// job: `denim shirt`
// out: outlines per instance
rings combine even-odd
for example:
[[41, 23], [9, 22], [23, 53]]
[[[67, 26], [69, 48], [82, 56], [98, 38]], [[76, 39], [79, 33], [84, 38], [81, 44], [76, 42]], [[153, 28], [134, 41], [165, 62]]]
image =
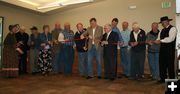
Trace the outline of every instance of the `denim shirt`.
[[131, 47], [128, 45], [129, 39], [130, 41], [130, 37], [131, 31], [129, 29], [125, 29], [127, 30], [121, 31], [121, 34], [123, 39], [124, 45], [123, 43], [122, 47]]
[[52, 34], [50, 33], [48, 33], [47, 37], [44, 32], [40, 34], [40, 39], [41, 43], [40, 41], [41, 44], [44, 43], [47, 45], [49, 45], [48, 42], [48, 41], [52, 41]]
[[123, 41], [122, 36], [118, 27], [114, 27], [113, 26], [112, 31], [117, 33], [119, 37], [118, 41], [122, 42]]

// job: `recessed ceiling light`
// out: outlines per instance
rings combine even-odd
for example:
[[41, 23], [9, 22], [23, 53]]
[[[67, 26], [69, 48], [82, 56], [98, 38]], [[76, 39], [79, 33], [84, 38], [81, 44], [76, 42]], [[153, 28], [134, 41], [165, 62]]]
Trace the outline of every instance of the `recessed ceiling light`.
[[40, 5], [29, 0], [17, 0], [28, 4], [35, 6], [39, 6]]
[[60, 4], [52, 4], [54, 5], [49, 5], [38, 7], [37, 8], [38, 10], [50, 8], [61, 6]]
[[61, 6], [65, 6], [75, 4], [85, 3], [89, 2], [93, 2], [95, 0], [62, 0], [55, 2], [45, 5], [37, 7], [37, 9], [43, 9], [55, 7]]

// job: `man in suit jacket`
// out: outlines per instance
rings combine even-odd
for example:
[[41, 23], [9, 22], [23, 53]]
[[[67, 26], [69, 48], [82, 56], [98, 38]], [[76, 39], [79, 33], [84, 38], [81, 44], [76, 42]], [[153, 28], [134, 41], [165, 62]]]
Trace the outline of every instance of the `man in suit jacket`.
[[141, 29], [140, 28], [139, 24], [135, 22], [136, 23], [133, 23], [132, 29], [133, 29], [130, 35], [130, 39], [131, 53], [131, 66], [130, 79], [134, 79], [138, 80], [143, 78], [144, 76], [144, 69], [145, 55], [145, 51], [146, 47], [145, 43], [146, 39], [145, 31]]
[[103, 29], [102, 27], [97, 25], [97, 22], [95, 18], [91, 18], [90, 21], [90, 27], [86, 29], [88, 30], [86, 31], [81, 35], [81, 39], [85, 39], [83, 38], [87, 37], [89, 38], [88, 47], [88, 60], [87, 69], [88, 75], [87, 79], [89, 79], [93, 78], [93, 59], [95, 56], [96, 60], [97, 68], [97, 73], [98, 79], [101, 79], [102, 68], [101, 61], [102, 57], [101, 59], [101, 53], [102, 47], [100, 45], [100, 40], [102, 39], [103, 33]]
[[117, 45], [116, 43], [118, 42], [119, 38], [118, 34], [116, 32], [112, 32], [112, 28], [110, 24], [106, 24], [104, 27], [105, 34], [103, 36], [101, 44], [104, 48], [104, 69], [105, 75], [104, 73], [105, 79], [109, 79], [113, 81], [115, 79], [116, 75], [116, 71], [117, 67], [116, 69], [117, 65], [116, 67], [117, 63]]

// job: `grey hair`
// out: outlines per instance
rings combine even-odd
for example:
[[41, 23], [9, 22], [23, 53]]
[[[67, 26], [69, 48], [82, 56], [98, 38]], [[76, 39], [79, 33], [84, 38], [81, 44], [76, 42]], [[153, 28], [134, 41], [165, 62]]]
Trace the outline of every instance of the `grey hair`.
[[133, 28], [140, 28], [140, 26], [137, 22], [133, 22], [132, 27]]
[[111, 28], [112, 28], [112, 25], [110, 24], [106, 24], [103, 26], [107, 26]]

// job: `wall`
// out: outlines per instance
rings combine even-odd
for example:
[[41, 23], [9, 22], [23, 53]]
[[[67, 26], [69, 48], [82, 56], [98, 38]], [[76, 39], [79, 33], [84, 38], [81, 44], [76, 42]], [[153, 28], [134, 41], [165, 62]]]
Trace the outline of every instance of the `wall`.
[[[155, 21], [155, 22], [159, 22], [159, 18], [162, 16], [166, 15], [173, 19], [172, 24], [175, 25], [175, 0], [102, 0], [102, 2], [95, 3], [90, 5], [76, 8], [67, 11], [49, 15], [39, 15], [34, 12], [27, 11], [23, 9], [11, 7], [5, 6], [7, 5], [0, 4], [0, 16], [4, 16], [5, 17], [4, 26], [4, 35], [3, 35], [5, 39], [5, 37], [9, 31], [8, 30], [8, 25], [13, 24], [20, 23], [18, 24], [23, 25], [28, 28], [27, 32], [30, 33], [29, 28], [34, 25], [38, 27], [39, 27], [39, 31], [43, 30], [41, 29], [43, 24], [48, 24], [51, 26], [51, 30], [54, 26], [54, 22], [55, 24], [58, 20], [62, 25], [66, 22], [70, 22], [72, 26], [72, 30], [76, 31], [76, 27], [75, 27], [78, 22], [82, 22], [86, 28], [87, 27], [89, 26], [89, 19], [92, 17], [96, 17], [99, 25], [103, 25], [111, 22], [112, 18], [116, 17], [119, 18], [120, 22], [125, 21], [129, 21], [127, 22], [131, 23], [135, 21], [139, 22], [142, 28], [146, 30], [148, 32], [150, 29], [151, 23]], [[169, 1], [172, 3], [172, 7], [167, 9], [162, 9], [160, 4], [164, 1]], [[129, 10], [127, 7], [131, 5], [136, 5], [137, 9], [133, 10]], [[119, 23], [118, 27], [121, 28], [121, 26]]]
[[12, 7], [11, 7], [4, 5], [0, 4], [0, 16], [3, 16], [4, 18], [4, 29], [3, 34], [4, 32], [3, 36], [5, 36], [2, 38], [6, 38], [5, 37], [9, 31], [8, 28], [9, 25], [12, 24], [17, 24], [17, 23], [26, 27], [27, 28], [27, 32], [30, 33], [30, 32], [29, 28], [34, 25], [40, 27], [41, 25], [41, 16], [37, 14], [34, 12], [33, 12], [26, 10], [18, 8]]
[[[179, 13], [176, 17], [176, 25], [178, 32], [176, 41], [177, 43], [175, 44], [180, 45], [180, 31], [179, 33], [180, 29], [180, 15]], [[180, 47], [179, 50], [177, 46], [178, 51], [177, 52], [177, 56], [179, 56], [180, 54]], [[178, 65], [179, 71], [180, 69], [180, 60]], [[180, 74], [180, 73], [179, 72], [179, 74]]]
[[[135, 21], [139, 22], [141, 25], [141, 27], [147, 31], [151, 30], [150, 29], [150, 26], [153, 21], [158, 22], [160, 17], [166, 15], [170, 17], [171, 18], [175, 19], [175, 0], [102, 0], [102, 2], [95, 3], [90, 5], [78, 8], [73, 9], [68, 11], [63, 12], [54, 14], [52, 15], [44, 16], [44, 19], [49, 19], [45, 21], [44, 20], [44, 24], [50, 24], [52, 28], [53, 26], [56, 21], [60, 21], [63, 25], [64, 22], [70, 22], [72, 25], [72, 29], [75, 30], [77, 30], [76, 29], [75, 25], [79, 22], [82, 22], [85, 26], [85, 27], [89, 26], [89, 19], [92, 17], [96, 17], [99, 24], [99, 25], [103, 25], [107, 23], [111, 22], [112, 18], [115, 17], [119, 18], [121, 24], [122, 21], [127, 21], [131, 23]], [[161, 6], [161, 2], [163, 2], [164, 1], [169, 1], [172, 3], [172, 7], [167, 9], [162, 9]], [[137, 9], [133, 10], [127, 9], [129, 8], [127, 7], [131, 5], [136, 5], [137, 7]], [[175, 24], [175, 20], [173, 20], [172, 24]], [[119, 26], [120, 27], [121, 27], [120, 23]]]
[[[177, 30], [180, 31], [180, 18], [180, 14], [177, 14], [176, 19], [176, 24]], [[177, 44], [180, 44], [180, 37], [179, 38], [178, 35], [179, 37], [180, 35], [180, 32], [178, 32], [177, 36], [178, 38], [177, 38], [176, 42], [177, 40]]]
[[[4, 26], [4, 38], [8, 32], [8, 25], [18, 23], [27, 27], [28, 31], [27, 31], [29, 34], [29, 28], [34, 25], [39, 27], [41, 32], [42, 25], [44, 24], [48, 24], [52, 27], [50, 28], [53, 29], [55, 23], [58, 21], [62, 24], [66, 22], [70, 22], [72, 26], [72, 30], [76, 31], [76, 27], [75, 27], [78, 22], [82, 22], [86, 28], [87, 27], [89, 26], [89, 19], [92, 17], [96, 17], [99, 25], [103, 25], [107, 23], [110, 23], [113, 17], [115, 17], [119, 18], [120, 22], [124, 21], [128, 21], [130, 23], [136, 21], [140, 23], [142, 28], [149, 32], [151, 23], [155, 21], [158, 22], [160, 17], [166, 15], [170, 17], [171, 18], [175, 19], [175, 0], [102, 0], [101, 2], [93, 3], [89, 5], [72, 9], [64, 12], [61, 12], [49, 15], [44, 15], [44, 16], [28, 11], [18, 8], [18, 9], [1, 4], [0, 5], [0, 16], [4, 16], [5, 17]], [[161, 2], [163, 2], [164, 1], [169, 1], [172, 3], [172, 7], [167, 9], [162, 9], [161, 6]], [[128, 9], [128, 5], [129, 7], [131, 5], [136, 5], [138, 9], [132, 10]], [[175, 24], [175, 20], [173, 20], [172, 22], [173, 26]], [[118, 27], [121, 28], [121, 26], [119, 23]]]

